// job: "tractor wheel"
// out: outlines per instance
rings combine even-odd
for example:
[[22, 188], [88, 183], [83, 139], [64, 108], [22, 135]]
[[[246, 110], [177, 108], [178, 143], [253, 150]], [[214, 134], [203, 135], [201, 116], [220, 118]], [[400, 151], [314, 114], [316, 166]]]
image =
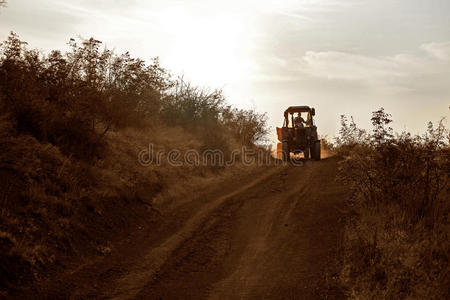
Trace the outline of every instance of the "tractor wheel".
[[282, 151], [281, 150], [282, 154], [282, 160], [284, 161], [288, 161], [288, 160], [290, 156], [289, 148], [288, 146], [288, 142], [282, 142], [282, 147], [281, 145]]
[[305, 159], [309, 159], [310, 157], [310, 149], [308, 148], [306, 148], [303, 153], [304, 153], [304, 157]]
[[313, 151], [314, 155], [313, 156], [314, 160], [318, 161], [319, 160], [321, 159], [321, 141], [319, 140], [315, 142], [313, 146], [314, 150]]

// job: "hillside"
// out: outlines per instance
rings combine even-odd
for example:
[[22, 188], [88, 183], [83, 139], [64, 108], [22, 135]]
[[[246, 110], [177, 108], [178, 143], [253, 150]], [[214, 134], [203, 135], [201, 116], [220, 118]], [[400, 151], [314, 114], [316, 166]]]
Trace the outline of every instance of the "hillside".
[[209, 90], [193, 86], [181, 79], [174, 78], [154, 60], [150, 65], [139, 59], [132, 58], [128, 53], [117, 55], [107, 49], [101, 50], [101, 42], [94, 39], [76, 41], [70, 39], [68, 52], [53, 51], [49, 55], [30, 48], [13, 33], [0, 47], [0, 172], [3, 178], [1, 184], [0, 246], [1, 250], [0, 289], [3, 296], [13, 294], [28, 286], [50, 280], [59, 274], [100, 257], [108, 257], [114, 250], [115, 246], [131, 229], [147, 224], [156, 224], [165, 219], [160, 210], [176, 205], [184, 198], [239, 171], [238, 163], [226, 169], [223, 163], [217, 162], [210, 156], [179, 166], [170, 153], [175, 151], [182, 159], [187, 152], [203, 153], [209, 149], [220, 151], [223, 160], [230, 158], [230, 149], [246, 146], [267, 153], [265, 148], [257, 145], [267, 130], [264, 115], [230, 107], [219, 90]]

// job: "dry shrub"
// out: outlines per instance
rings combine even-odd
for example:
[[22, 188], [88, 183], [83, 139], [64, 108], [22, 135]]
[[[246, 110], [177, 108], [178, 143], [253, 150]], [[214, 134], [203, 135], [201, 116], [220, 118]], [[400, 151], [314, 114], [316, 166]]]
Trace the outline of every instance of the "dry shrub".
[[21, 41], [16, 34], [12, 33], [0, 48], [0, 100], [3, 105], [1, 110], [8, 113], [19, 133], [28, 134], [43, 142], [49, 142], [59, 147], [63, 153], [87, 160], [92, 160], [100, 157], [105, 147], [104, 137], [108, 132], [129, 127], [139, 128], [162, 122], [170, 126], [179, 126], [199, 134], [204, 134], [206, 147], [217, 147], [226, 151], [228, 146], [224, 141], [231, 136], [242, 144], [251, 145], [262, 141], [267, 133], [267, 117], [252, 110], [244, 110], [234, 109], [227, 105], [222, 90], [209, 90], [191, 85], [181, 78], [174, 80], [168, 71], [161, 67], [157, 58], [146, 64], [143, 60], [131, 57], [129, 53], [118, 55], [112, 51], [101, 47], [102, 43], [94, 38], [79, 41], [70, 39], [68, 52], [53, 51], [49, 54], [45, 55], [36, 50], [28, 50], [26, 42]]
[[[38, 273], [55, 262], [55, 252], [69, 250], [67, 244], [70, 237], [70, 229], [75, 227], [74, 222], [67, 222], [74, 214], [79, 204], [77, 200], [81, 195], [81, 191], [89, 186], [89, 182], [92, 178], [88, 169], [63, 155], [58, 148], [48, 143], [42, 144], [33, 137], [28, 135], [18, 135], [10, 121], [3, 119], [0, 126], [4, 130], [0, 136], [0, 143], [2, 150], [0, 157], [0, 174], [3, 179], [0, 185], [1, 212], [0, 219], [0, 230], [3, 234], [1, 243], [2, 250], [1, 265], [2, 279], [0, 289], [16, 287], [38, 277]], [[59, 245], [59, 250], [55, 250], [55, 245]]]
[[174, 125], [181, 126], [200, 135], [203, 139], [205, 149], [217, 149], [225, 152], [229, 152], [230, 145], [229, 140], [234, 139], [241, 145], [252, 146], [266, 141], [265, 139], [268, 133], [267, 118], [266, 114], [260, 114], [253, 110], [245, 110], [234, 108], [226, 104], [225, 98], [221, 90], [216, 90], [210, 91], [206, 89], [193, 86], [186, 82], [181, 78], [174, 82], [173, 86], [169, 93], [162, 99], [161, 112], [161, 117], [169, 125]]
[[450, 210], [449, 199], [450, 150], [448, 144], [448, 132], [441, 121], [435, 129], [430, 122], [427, 132], [421, 136], [413, 136], [407, 132], [395, 136], [389, 125], [391, 121], [390, 116], [381, 109], [373, 113], [372, 122], [375, 128], [371, 134], [367, 134], [354, 125], [342, 127], [340, 138], [340, 153], [343, 157], [340, 167], [339, 178], [353, 190], [351, 202], [354, 209], [352, 219], [348, 222], [344, 244], [344, 266], [341, 276], [342, 281], [353, 298], [391, 298], [395, 297], [425, 299], [448, 299], [450, 282], [449, 263], [450, 244], [448, 235], [450, 231], [449, 214]]

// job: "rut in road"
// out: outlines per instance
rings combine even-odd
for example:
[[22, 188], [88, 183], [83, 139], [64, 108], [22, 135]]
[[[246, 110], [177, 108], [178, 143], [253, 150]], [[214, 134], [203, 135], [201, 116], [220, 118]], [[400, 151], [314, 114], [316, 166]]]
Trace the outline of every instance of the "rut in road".
[[197, 299], [201, 298], [222, 299], [311, 299], [325, 297], [341, 297], [339, 290], [325, 289], [325, 274], [332, 271], [335, 252], [343, 227], [345, 191], [335, 180], [337, 162], [334, 158], [311, 163], [301, 167], [290, 166], [274, 168], [238, 190], [208, 202], [199, 212], [186, 222], [179, 232], [169, 237], [160, 245], [150, 249], [137, 265], [131, 266], [127, 273], [113, 284], [116, 288], [107, 293], [107, 298], [126, 299]]
[[119, 299], [128, 299], [132, 298], [150, 281], [157, 275], [157, 273], [173, 252], [179, 247], [188, 239], [193, 237], [194, 233], [211, 214], [221, 205], [226, 201], [254, 187], [258, 186], [267, 178], [274, 175], [278, 170], [274, 169], [237, 190], [209, 202], [200, 209], [193, 217], [188, 220], [180, 230], [170, 237], [160, 245], [150, 250], [143, 258], [141, 264], [136, 266], [125, 276], [117, 283], [118, 287], [113, 297]]

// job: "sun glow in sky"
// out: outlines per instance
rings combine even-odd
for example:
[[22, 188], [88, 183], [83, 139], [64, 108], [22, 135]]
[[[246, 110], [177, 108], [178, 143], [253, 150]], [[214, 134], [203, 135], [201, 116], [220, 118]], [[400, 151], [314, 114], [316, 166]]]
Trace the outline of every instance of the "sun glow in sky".
[[209, 0], [114, 0], [44, 0], [40, 1], [10, 0], [7, 8], [0, 9], [0, 39], [5, 39], [12, 30], [32, 46], [46, 51], [66, 48], [65, 43], [72, 37], [95, 37], [118, 52], [130, 51], [133, 55], [147, 60], [159, 55], [163, 66], [199, 85], [223, 89], [231, 103], [242, 108], [254, 108], [261, 112], [268, 112], [271, 126], [281, 126], [283, 109], [291, 105], [310, 105], [316, 107], [319, 132], [333, 137], [339, 127], [339, 114], [353, 115], [358, 123], [365, 127], [369, 126], [370, 112], [383, 105], [393, 116], [396, 130], [408, 129], [414, 132], [422, 131], [429, 120], [436, 121], [444, 116], [449, 117], [450, 93], [450, 1], [446, 0], [255, 0], [231, 0], [227, 1]]
[[221, 86], [231, 81], [245, 80], [246, 74], [250, 67], [250, 61], [241, 59], [245, 55], [244, 51], [248, 46], [245, 38], [244, 25], [241, 19], [237, 17], [223, 16], [207, 16], [199, 18], [190, 15], [185, 12], [182, 7], [174, 7], [164, 11], [161, 15], [161, 29], [167, 32], [167, 34], [173, 37], [173, 45], [166, 55], [166, 59], [170, 69], [179, 70], [189, 78], [193, 78], [198, 83], [211, 86]]

